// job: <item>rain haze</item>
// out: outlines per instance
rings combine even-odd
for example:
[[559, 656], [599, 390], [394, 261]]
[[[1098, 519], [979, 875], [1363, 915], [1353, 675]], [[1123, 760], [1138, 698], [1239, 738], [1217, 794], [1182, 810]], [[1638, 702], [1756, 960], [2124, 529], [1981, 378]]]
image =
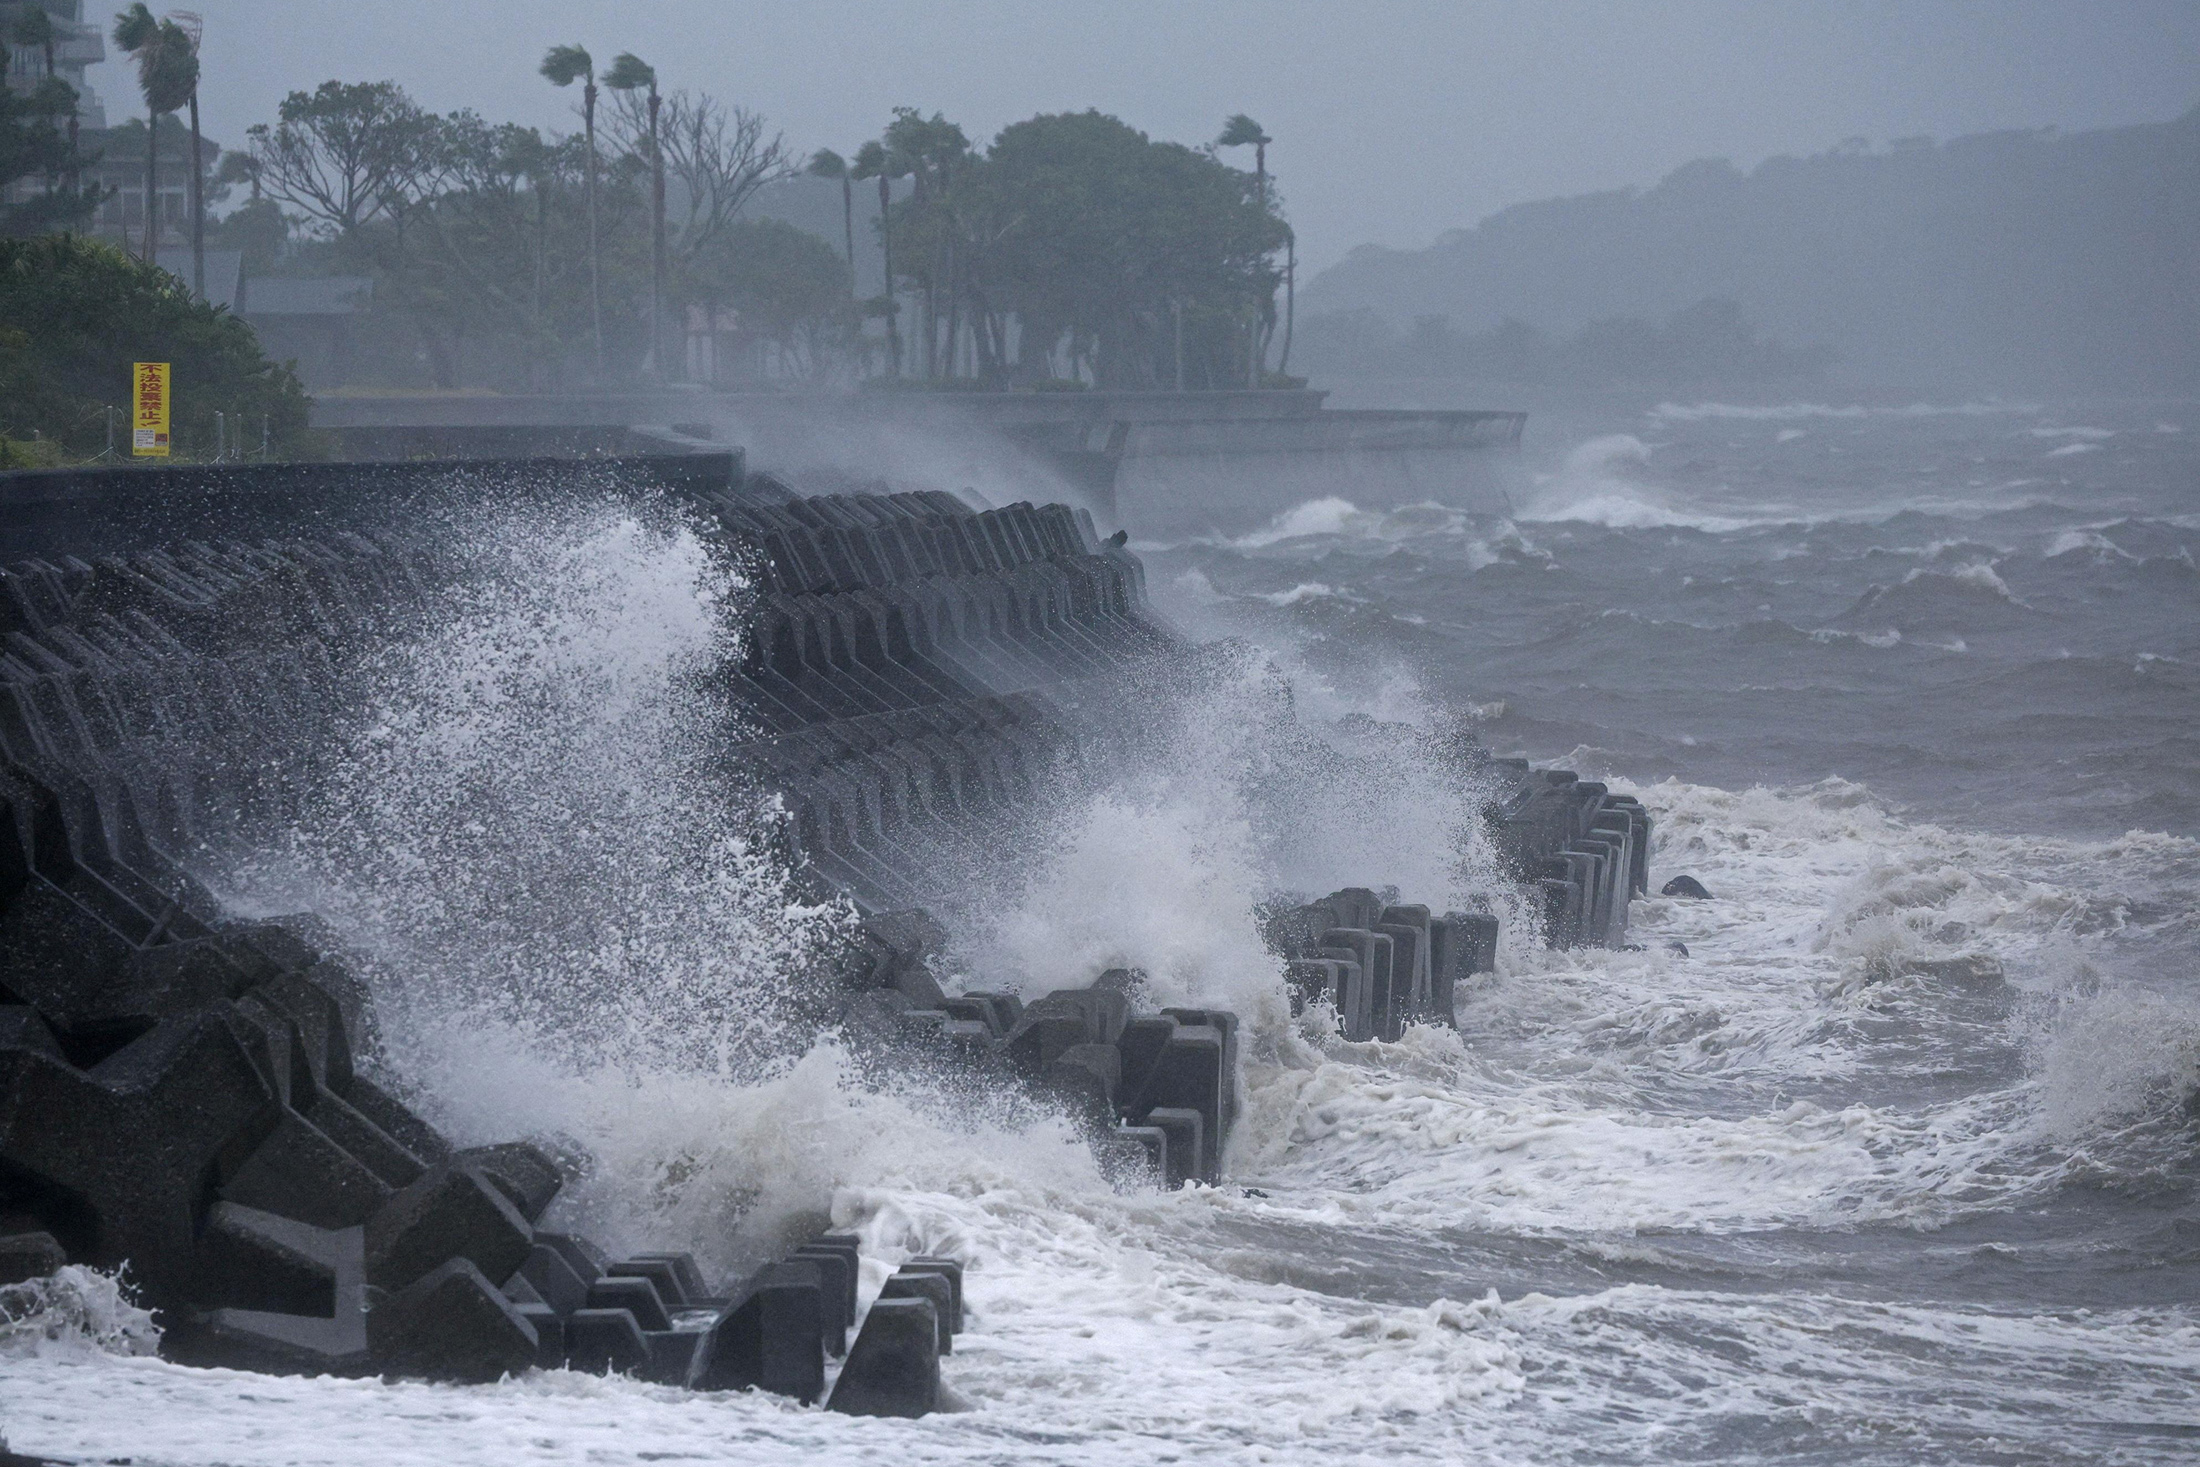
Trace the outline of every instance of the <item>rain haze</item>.
[[2152, 1467], [2193, 1461], [2200, 1385], [2200, 4], [2174, 3], [363, 4], [0, 0], [9, 69], [0, 104], [0, 1467], [22, 1464], [1017, 1463]]
[[[825, 3], [732, 10], [715, 3], [497, 3], [204, 3], [206, 65], [224, 79], [203, 98], [208, 135], [231, 140], [272, 115], [283, 94], [325, 78], [397, 80], [438, 112], [463, 107], [560, 131], [575, 126], [571, 97], [548, 89], [534, 73], [546, 36], [576, 41], [604, 54], [630, 49], [657, 65], [668, 87], [701, 87], [761, 112], [801, 147], [851, 149], [897, 104], [944, 111], [980, 143], [1006, 124], [1037, 113], [1098, 107], [1161, 139], [1204, 143], [1230, 112], [1252, 113], [1276, 139], [1271, 157], [1308, 265], [1319, 270], [1362, 243], [1415, 248], [1506, 206], [1538, 198], [1649, 184], [1690, 159], [1727, 156], [1746, 168], [1776, 153], [1816, 154], [1849, 138], [1948, 137], [2012, 128], [2088, 129], [2168, 119], [2200, 102], [2200, 11], [2188, 3], [2037, 3], [2033, 0], [1828, 3], [1113, 3], [1098, 5]], [[110, 106], [126, 112], [132, 82], [113, 61], [91, 73]]]

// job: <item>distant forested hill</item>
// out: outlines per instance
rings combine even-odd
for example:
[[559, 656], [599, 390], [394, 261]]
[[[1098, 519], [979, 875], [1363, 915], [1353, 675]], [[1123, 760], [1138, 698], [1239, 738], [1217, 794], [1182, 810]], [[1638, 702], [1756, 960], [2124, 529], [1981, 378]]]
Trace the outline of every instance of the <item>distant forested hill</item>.
[[1556, 338], [1617, 317], [1665, 319], [1707, 299], [1736, 301], [1750, 324], [1785, 346], [1831, 349], [1839, 378], [1874, 384], [2137, 391], [2200, 388], [2200, 106], [2172, 122], [2066, 135], [2045, 131], [2002, 132], [1947, 141], [1904, 139], [1876, 152], [1857, 142], [1812, 158], [1771, 158], [1746, 175], [1723, 159], [1691, 162], [1648, 191], [1627, 190], [1517, 205], [1417, 252], [1363, 247], [1310, 283], [1297, 304], [1311, 344], [1326, 339], [1319, 317], [1372, 312], [1398, 331], [1490, 333], [1510, 318]]

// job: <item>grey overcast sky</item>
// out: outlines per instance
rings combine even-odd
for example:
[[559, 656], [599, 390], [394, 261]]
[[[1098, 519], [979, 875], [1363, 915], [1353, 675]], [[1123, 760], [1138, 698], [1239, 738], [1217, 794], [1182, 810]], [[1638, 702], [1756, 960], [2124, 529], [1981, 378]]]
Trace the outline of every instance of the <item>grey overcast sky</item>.
[[[1363, 242], [1415, 248], [1513, 202], [1654, 181], [1691, 158], [1725, 155], [1746, 168], [1771, 154], [1820, 152], [1854, 135], [1873, 141], [2046, 125], [2071, 130], [2171, 118], [2200, 102], [2200, 0], [1513, 0], [1267, 0], [1089, 0], [1075, 5], [1044, 0], [807, 0], [794, 4], [732, 4], [722, 0], [531, 0], [195, 0], [205, 19], [203, 103], [208, 135], [235, 144], [250, 123], [271, 119], [283, 93], [327, 79], [396, 79], [436, 111], [468, 106], [492, 118], [571, 128], [573, 98], [538, 79], [534, 66], [549, 43], [580, 41], [599, 61], [630, 49], [655, 65], [666, 88], [695, 87], [761, 111], [799, 147], [850, 150], [904, 104], [945, 112], [978, 142], [1031, 113], [1099, 107], [1158, 137], [1195, 143], [1213, 137], [1227, 113], [1248, 111], [1275, 137], [1269, 160], [1299, 234], [1303, 265], [1317, 270]], [[91, 77], [114, 119], [136, 109], [130, 72], [110, 61]], [[89, 0], [89, 15], [121, 8], [111, 0]]]

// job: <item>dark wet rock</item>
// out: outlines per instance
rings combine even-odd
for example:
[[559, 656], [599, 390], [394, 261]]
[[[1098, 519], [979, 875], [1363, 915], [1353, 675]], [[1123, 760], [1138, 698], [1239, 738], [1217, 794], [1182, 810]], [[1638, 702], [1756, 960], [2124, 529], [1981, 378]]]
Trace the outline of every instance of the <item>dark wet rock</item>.
[[514, 1279], [525, 1282], [537, 1298], [561, 1315], [586, 1307], [589, 1281], [582, 1278], [561, 1252], [542, 1241], [538, 1234], [538, 1241]]
[[0, 1236], [0, 1285], [14, 1284], [51, 1275], [67, 1262], [66, 1254], [51, 1234], [41, 1231]]
[[1701, 882], [1689, 875], [1680, 875], [1669, 880], [1660, 890], [1660, 896], [1685, 899], [1704, 900], [1710, 899], [1711, 895]]

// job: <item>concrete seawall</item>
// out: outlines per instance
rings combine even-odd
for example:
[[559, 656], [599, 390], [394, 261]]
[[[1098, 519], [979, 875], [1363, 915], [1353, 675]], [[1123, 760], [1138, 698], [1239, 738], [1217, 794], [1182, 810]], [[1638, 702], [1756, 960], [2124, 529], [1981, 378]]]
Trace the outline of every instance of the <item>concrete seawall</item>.
[[991, 393], [878, 390], [852, 394], [656, 394], [503, 396], [480, 394], [331, 395], [316, 401], [313, 423], [335, 439], [341, 456], [359, 461], [442, 456], [598, 455], [626, 451], [642, 427], [695, 441], [742, 442], [758, 466], [812, 490], [882, 475], [893, 488], [951, 488], [990, 503], [1025, 496], [1037, 482], [1141, 538], [1243, 532], [1310, 498], [1336, 494], [1373, 509], [1432, 500], [1475, 512], [1506, 512], [1504, 466], [1520, 442], [1526, 414], [1511, 412], [1329, 410], [1321, 391]]

